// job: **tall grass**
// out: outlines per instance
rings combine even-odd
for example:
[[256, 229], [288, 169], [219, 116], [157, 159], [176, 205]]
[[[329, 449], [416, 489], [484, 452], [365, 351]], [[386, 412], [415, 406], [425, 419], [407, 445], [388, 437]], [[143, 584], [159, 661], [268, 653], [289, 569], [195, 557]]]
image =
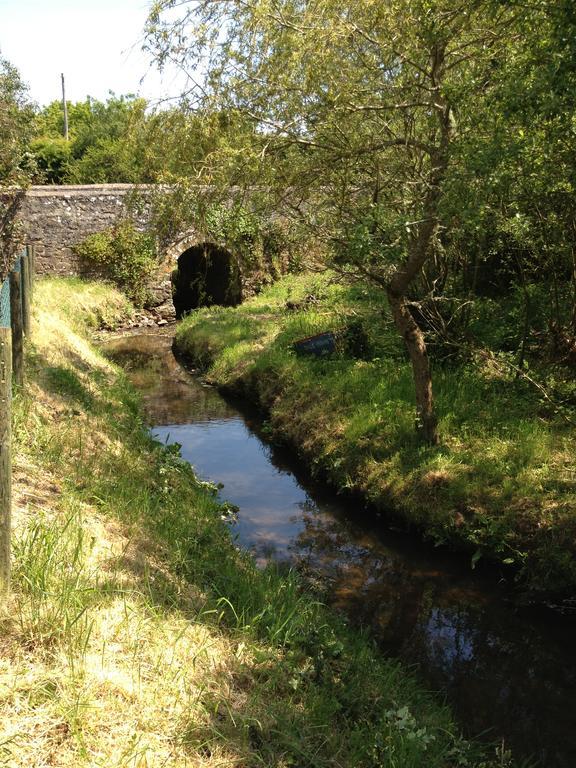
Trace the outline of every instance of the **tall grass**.
[[[180, 323], [175, 340], [178, 348], [204, 366], [209, 380], [254, 399], [266, 413], [274, 435], [295, 445], [314, 470], [338, 486], [357, 489], [378, 507], [414, 526], [435, 542], [468, 549], [474, 562], [484, 556], [513, 567], [522, 584], [532, 589], [568, 592], [576, 585], [575, 533], [576, 529], [575, 435], [569, 425], [540, 398], [540, 392], [489, 355], [435, 367], [435, 391], [442, 444], [432, 448], [419, 444], [414, 429], [414, 392], [410, 367], [398, 338], [387, 317], [382, 295], [361, 285], [345, 286], [328, 274], [286, 278], [236, 309], [199, 311]], [[325, 330], [345, 331], [337, 354], [319, 360], [295, 355], [293, 341]]]
[[91, 574], [86, 572], [86, 541], [79, 508], [67, 510], [63, 518], [51, 519], [41, 515], [31, 521], [14, 543], [14, 583], [20, 597], [16, 605], [15, 619], [19, 636], [30, 646], [48, 646], [61, 641], [70, 652], [84, 652], [89, 639], [91, 627], [88, 612], [91, 599], [99, 584]]
[[507, 756], [462, 739], [447, 709], [433, 699], [402, 666], [379, 655], [366, 637], [354, 631], [308, 594], [296, 576], [270, 568], [259, 572], [249, 555], [237, 550], [223, 521], [216, 497], [173, 450], [152, 442], [144, 430], [137, 400], [122, 373], [98, 354], [88, 341], [86, 319], [70, 316], [76, 311], [70, 290], [90, 315], [117, 301], [114, 292], [78, 283], [50, 281], [36, 287], [37, 323], [29, 356], [27, 395], [17, 401], [15, 432], [18, 441], [17, 470], [21, 479], [14, 553], [14, 595], [1, 617], [3, 654], [0, 663], [0, 757], [6, 765], [102, 766], [297, 767], [493, 768], [511, 763]]

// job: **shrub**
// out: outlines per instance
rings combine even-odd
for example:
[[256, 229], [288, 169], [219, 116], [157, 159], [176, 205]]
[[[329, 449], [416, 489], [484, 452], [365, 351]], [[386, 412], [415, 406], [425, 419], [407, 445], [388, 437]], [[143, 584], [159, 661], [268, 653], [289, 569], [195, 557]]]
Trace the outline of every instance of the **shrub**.
[[142, 307], [150, 297], [149, 283], [151, 274], [157, 265], [157, 253], [154, 239], [149, 235], [139, 232], [130, 221], [125, 220], [105, 231], [91, 235], [75, 247], [75, 252], [89, 269], [110, 280], [129, 296], [136, 306]]
[[66, 180], [71, 160], [70, 143], [65, 139], [61, 137], [55, 137], [43, 136], [32, 141], [30, 147], [38, 168], [38, 174], [34, 183], [63, 184]]

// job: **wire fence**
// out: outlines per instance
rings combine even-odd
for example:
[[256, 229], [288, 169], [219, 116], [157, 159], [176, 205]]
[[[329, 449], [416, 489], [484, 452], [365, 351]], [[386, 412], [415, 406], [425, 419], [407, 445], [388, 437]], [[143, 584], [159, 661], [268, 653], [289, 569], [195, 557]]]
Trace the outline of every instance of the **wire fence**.
[[[11, 309], [10, 286], [10, 279], [8, 275], [3, 282], [0, 291], [0, 327], [7, 328], [11, 328]], [[16, 258], [12, 271], [21, 275], [22, 271], [22, 264], [28, 253], [29, 252], [25, 249], [20, 252]], [[21, 292], [21, 302], [23, 297]]]
[[9, 280], [7, 277], [2, 284], [0, 292], [0, 327], [6, 328], [10, 328], [11, 317], [10, 306], [10, 287]]

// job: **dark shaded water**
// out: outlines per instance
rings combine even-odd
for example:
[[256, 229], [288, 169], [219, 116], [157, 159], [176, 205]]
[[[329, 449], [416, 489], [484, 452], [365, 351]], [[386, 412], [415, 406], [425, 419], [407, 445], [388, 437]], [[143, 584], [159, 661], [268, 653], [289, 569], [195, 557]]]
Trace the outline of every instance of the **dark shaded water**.
[[504, 740], [517, 756], [534, 756], [542, 767], [576, 768], [576, 619], [546, 611], [539, 614], [514, 607], [505, 586], [493, 575], [472, 573], [467, 562], [425, 546], [410, 536], [395, 533], [354, 501], [346, 500], [313, 481], [289, 452], [269, 446], [261, 438], [261, 426], [256, 416], [243, 415], [211, 388], [182, 369], [171, 353], [171, 335], [155, 333], [123, 337], [106, 345], [110, 355], [128, 370], [131, 380], [142, 393], [153, 434], [161, 441], [182, 444], [181, 452], [202, 478], [225, 484], [221, 495], [241, 508], [233, 529], [241, 545], [251, 549], [263, 563], [269, 557], [287, 561], [327, 587], [333, 603], [354, 619], [370, 627], [382, 648], [416, 667], [430, 688], [445, 693], [468, 736], [484, 733], [489, 739]]

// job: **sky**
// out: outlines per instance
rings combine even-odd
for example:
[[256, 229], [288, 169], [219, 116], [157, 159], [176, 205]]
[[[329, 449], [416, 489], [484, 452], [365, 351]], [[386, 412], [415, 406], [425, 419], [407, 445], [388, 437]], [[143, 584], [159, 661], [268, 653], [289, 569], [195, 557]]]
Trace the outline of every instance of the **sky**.
[[174, 72], [161, 76], [151, 64], [149, 56], [141, 51], [142, 33], [147, 14], [148, 0], [0, 0], [0, 54], [19, 70], [21, 77], [28, 84], [30, 98], [42, 106], [61, 98], [61, 73], [64, 73], [67, 99], [71, 101], [82, 101], [88, 96], [104, 101], [111, 90], [117, 95], [132, 93], [141, 95], [154, 102], [179, 94], [179, 81]]

